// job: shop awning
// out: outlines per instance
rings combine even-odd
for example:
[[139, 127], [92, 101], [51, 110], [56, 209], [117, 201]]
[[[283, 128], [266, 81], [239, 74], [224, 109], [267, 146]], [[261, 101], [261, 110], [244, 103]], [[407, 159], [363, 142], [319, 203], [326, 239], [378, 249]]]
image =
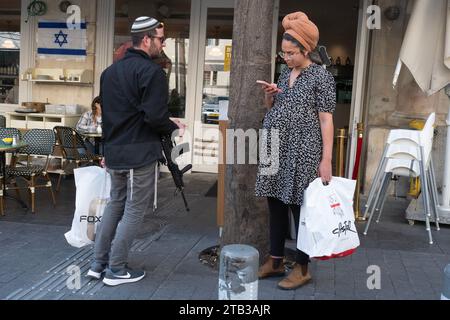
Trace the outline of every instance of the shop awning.
[[10, 32], [0, 32], [0, 50], [19, 50], [20, 48], [20, 33]]
[[398, 64], [396, 70], [394, 80], [394, 86], [396, 85], [401, 68], [403, 63], [409, 69], [420, 88], [428, 95], [432, 95], [445, 87], [450, 81], [450, 0], [416, 0], [414, 6], [413, 10], [405, 35], [401, 50]]

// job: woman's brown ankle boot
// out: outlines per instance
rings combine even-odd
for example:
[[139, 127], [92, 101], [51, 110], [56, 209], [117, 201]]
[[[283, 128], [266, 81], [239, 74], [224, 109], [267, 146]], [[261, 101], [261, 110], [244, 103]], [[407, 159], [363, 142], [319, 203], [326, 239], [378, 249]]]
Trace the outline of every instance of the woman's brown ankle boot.
[[278, 287], [285, 290], [292, 290], [296, 289], [305, 284], [311, 280], [311, 276], [308, 270], [307, 266], [299, 265], [300, 264], [295, 264], [294, 268], [288, 276], [280, 282], [278, 283]]
[[272, 277], [283, 276], [285, 273], [285, 268], [283, 262], [283, 258], [275, 259], [271, 257], [269, 257], [267, 261], [259, 268], [258, 274], [258, 278], [261, 279]]

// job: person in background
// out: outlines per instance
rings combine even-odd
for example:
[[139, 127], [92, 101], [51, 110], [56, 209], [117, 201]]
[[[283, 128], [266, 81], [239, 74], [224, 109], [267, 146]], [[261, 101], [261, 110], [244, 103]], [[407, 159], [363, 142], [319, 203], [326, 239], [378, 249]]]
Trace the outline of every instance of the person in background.
[[[93, 99], [91, 106], [91, 110], [84, 113], [80, 118], [76, 126], [76, 130], [80, 132], [102, 132], [102, 115], [101, 100], [99, 96], [98, 96]], [[94, 139], [92, 138], [84, 138], [84, 142], [86, 147], [91, 154], [95, 154]], [[85, 149], [81, 148], [77, 150], [80, 154], [85, 153]], [[99, 150], [102, 150], [102, 146], [100, 144]]]
[[133, 47], [133, 44], [131, 40], [121, 44], [117, 50], [115, 50], [113, 57], [113, 62], [115, 62], [123, 58], [125, 55], [128, 49]]
[[94, 98], [91, 104], [91, 110], [84, 113], [80, 118], [76, 126], [76, 130], [81, 131], [97, 132], [99, 126], [101, 129], [102, 123], [102, 115], [101, 100], [99, 96]]
[[[285, 61], [288, 67], [283, 70], [278, 80], [278, 84], [263, 84], [267, 110], [262, 127], [273, 134], [278, 132], [279, 143], [272, 146], [268, 138], [264, 146], [267, 150], [266, 154], [271, 154], [271, 148], [278, 148], [279, 159], [279, 168], [277, 172], [269, 173], [262, 171], [268, 167], [260, 162], [256, 185], [256, 195], [268, 198], [270, 228], [270, 258], [260, 267], [258, 275], [260, 279], [284, 275], [285, 269], [283, 262], [286, 236], [288, 232], [289, 208], [292, 212], [295, 223], [296, 233], [298, 233], [300, 212], [304, 192], [311, 182], [321, 176], [323, 183], [331, 181], [332, 171], [332, 155], [334, 128], [333, 115], [336, 103], [335, 83], [333, 76], [320, 65], [321, 61], [316, 52], [319, 36], [319, 31], [315, 24], [302, 11], [287, 15], [283, 20], [284, 33], [280, 55]], [[296, 263], [289, 275], [277, 284], [279, 288], [287, 290], [295, 289], [307, 283], [312, 278], [308, 269], [309, 255], [297, 249]]]
[[172, 117], [181, 117], [181, 99], [177, 89], [173, 89], [171, 92], [168, 105], [169, 105], [169, 111]]

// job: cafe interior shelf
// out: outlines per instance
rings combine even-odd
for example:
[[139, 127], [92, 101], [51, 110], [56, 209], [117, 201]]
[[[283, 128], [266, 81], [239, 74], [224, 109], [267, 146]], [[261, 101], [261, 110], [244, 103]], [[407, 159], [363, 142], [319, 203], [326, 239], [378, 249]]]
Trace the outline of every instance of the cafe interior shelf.
[[36, 113], [31, 113], [27, 114], [12, 112], [5, 113], [6, 117], [7, 125], [10, 127], [21, 129], [52, 129], [56, 126], [62, 126], [75, 127], [81, 115], [66, 115], [58, 114]]
[[87, 85], [93, 84], [93, 70], [81, 69], [69, 69], [47, 68], [30, 68], [23, 74], [21, 79], [24, 81], [29, 81], [39, 83], [47, 83], [56, 84], [60, 83], [65, 84], [70, 84]]

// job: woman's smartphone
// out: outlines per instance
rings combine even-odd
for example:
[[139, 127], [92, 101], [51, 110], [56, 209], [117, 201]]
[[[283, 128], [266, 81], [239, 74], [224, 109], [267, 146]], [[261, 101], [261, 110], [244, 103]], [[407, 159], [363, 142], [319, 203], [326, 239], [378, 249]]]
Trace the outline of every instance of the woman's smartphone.
[[266, 86], [270, 86], [272, 85], [268, 83], [268, 82], [260, 80], [255, 81], [259, 84], [262, 84]]
[[[267, 87], [273, 87], [273, 85], [268, 83], [268, 82], [260, 80], [255, 81], [259, 84], [261, 84]], [[278, 93], [282, 92], [282, 90], [277, 88], [275, 84], [275, 89], [277, 89]]]

